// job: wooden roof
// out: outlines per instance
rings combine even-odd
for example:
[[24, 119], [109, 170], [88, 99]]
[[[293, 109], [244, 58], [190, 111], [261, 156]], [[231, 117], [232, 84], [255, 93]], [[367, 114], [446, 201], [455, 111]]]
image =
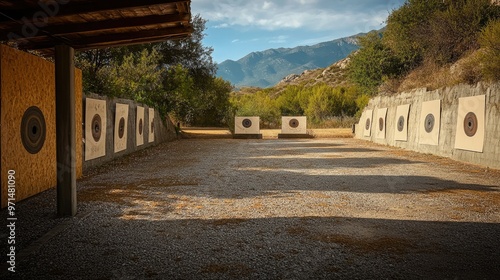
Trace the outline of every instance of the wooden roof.
[[62, 43], [71, 46], [76, 50], [82, 50], [162, 41], [187, 37], [192, 33], [190, 4], [191, 0], [183, 1], [161, 0], [0, 0], [0, 41], [14, 43], [21, 49], [36, 50], [43, 54], [52, 55], [54, 51], [54, 46]]

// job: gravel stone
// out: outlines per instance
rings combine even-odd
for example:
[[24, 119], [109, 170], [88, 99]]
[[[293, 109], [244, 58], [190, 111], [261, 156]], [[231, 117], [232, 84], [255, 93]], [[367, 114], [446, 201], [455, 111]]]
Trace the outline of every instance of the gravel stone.
[[[16, 273], [7, 272], [6, 248], [2, 252], [1, 279], [500, 279], [500, 171], [352, 139], [261, 140], [205, 139], [185, 139], [150, 148], [89, 171], [78, 183], [78, 216], [71, 218], [56, 218], [56, 191], [52, 189], [17, 204], [18, 226], [16, 230]], [[8, 212], [3, 208], [0, 218], [6, 222]], [[6, 228], [2, 226], [1, 239], [7, 240]]]

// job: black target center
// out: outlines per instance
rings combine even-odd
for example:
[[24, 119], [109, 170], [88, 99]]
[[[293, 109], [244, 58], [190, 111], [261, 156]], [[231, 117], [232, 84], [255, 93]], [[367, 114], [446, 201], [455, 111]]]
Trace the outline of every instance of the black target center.
[[45, 120], [42, 112], [37, 106], [32, 106], [26, 110], [23, 116], [21, 123], [21, 139], [24, 146], [27, 151], [32, 154], [37, 154], [42, 148], [44, 144], [46, 133], [46, 129]]

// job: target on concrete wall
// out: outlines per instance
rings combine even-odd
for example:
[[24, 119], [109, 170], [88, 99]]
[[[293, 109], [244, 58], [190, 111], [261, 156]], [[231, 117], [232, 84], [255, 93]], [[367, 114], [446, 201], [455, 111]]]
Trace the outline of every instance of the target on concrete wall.
[[86, 161], [101, 157], [106, 155], [106, 125], [107, 121], [106, 110], [106, 100], [101, 100], [86, 98], [85, 132], [85, 159]]
[[115, 118], [114, 135], [114, 152], [116, 153], [127, 149], [128, 129], [128, 122], [129, 104], [121, 104], [117, 103], [116, 106]]
[[145, 129], [144, 128], [145, 124], [144, 119], [144, 107], [138, 106], [137, 105], [136, 114], [136, 145], [139, 146], [143, 145], [144, 143], [144, 133]]
[[148, 142], [151, 143], [155, 141], [155, 119], [155, 111], [153, 108], [149, 108], [148, 113], [149, 127], [148, 138]]
[[385, 139], [386, 137], [386, 118], [388, 109], [386, 108], [382, 108], [377, 110], [377, 116], [375, 124], [376, 124], [375, 134], [377, 139]]
[[373, 110], [366, 110], [365, 113], [365, 118], [362, 123], [362, 124], [364, 128], [364, 136], [367, 137], [371, 136], [371, 130], [373, 119]]
[[289, 117], [291, 116], [283, 116], [282, 119], [282, 126], [281, 133], [284, 134], [307, 134], [307, 117], [303, 116]]
[[260, 117], [236, 117], [235, 120], [235, 134], [260, 134]]
[[456, 130], [455, 147], [457, 149], [479, 152], [483, 152], [485, 131], [485, 104], [486, 98], [484, 94], [479, 96], [465, 97], [459, 99], [458, 114]]
[[398, 106], [396, 112], [395, 129], [395, 133], [394, 137], [396, 141], [407, 141], [408, 139], [408, 120], [410, 108], [410, 104], [405, 104], [407, 105], [402, 105]]
[[441, 108], [441, 102], [442, 101], [438, 100], [423, 102], [420, 116], [419, 127], [419, 143], [422, 144], [433, 145], [437, 146], [439, 143], [440, 126]]

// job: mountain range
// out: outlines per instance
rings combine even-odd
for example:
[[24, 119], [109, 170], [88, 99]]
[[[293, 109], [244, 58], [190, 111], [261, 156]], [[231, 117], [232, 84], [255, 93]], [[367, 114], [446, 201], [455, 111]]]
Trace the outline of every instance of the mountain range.
[[359, 49], [356, 38], [364, 34], [359, 34], [352, 36], [334, 40], [317, 44], [310, 46], [301, 46], [293, 48], [288, 48], [270, 49], [259, 52], [253, 52], [236, 61], [232, 60], [226, 60], [218, 65], [217, 76], [231, 82], [234, 86], [239, 87], [251, 86], [264, 88], [273, 86], [279, 82], [285, 77], [292, 74], [299, 74], [307, 70], [327, 67], [336, 62], [345, 58], [352, 52]]

